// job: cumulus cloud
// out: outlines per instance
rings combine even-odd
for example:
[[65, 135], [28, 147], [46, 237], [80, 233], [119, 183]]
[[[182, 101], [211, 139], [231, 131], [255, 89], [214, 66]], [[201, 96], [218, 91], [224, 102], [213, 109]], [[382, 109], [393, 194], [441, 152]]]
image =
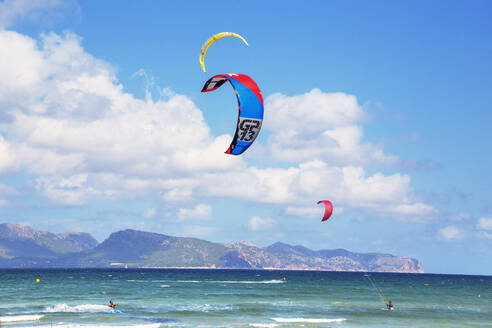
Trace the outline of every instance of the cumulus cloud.
[[265, 129], [270, 130], [269, 149], [274, 159], [290, 162], [282, 167], [269, 167], [267, 157], [263, 168], [248, 166], [243, 156], [227, 156], [223, 154], [232, 139], [230, 135], [213, 136], [200, 111], [189, 97], [167, 91], [157, 101], [149, 97], [142, 100], [124, 92], [116, 77], [114, 68], [84, 51], [80, 38], [70, 33], [44, 35], [39, 41], [12, 31], [0, 31], [0, 92], [0, 172], [26, 172], [34, 176], [36, 191], [57, 204], [78, 206], [96, 200], [134, 199], [153, 193], [159, 193], [162, 201], [179, 208], [178, 219], [211, 217], [211, 208], [203, 203], [188, 209], [187, 204], [205, 199], [228, 198], [278, 205], [292, 213], [311, 206], [315, 200], [330, 199], [336, 203], [335, 213], [341, 208], [355, 208], [407, 220], [423, 221], [432, 218], [436, 211], [431, 205], [422, 202], [412, 189], [409, 176], [404, 174], [367, 173], [365, 165], [388, 165], [398, 159], [384, 153], [381, 147], [363, 141], [362, 123], [365, 115], [354, 96], [338, 93], [324, 93], [317, 89], [298, 96], [272, 95], [266, 99]]
[[452, 241], [461, 240], [463, 237], [463, 233], [458, 227], [454, 226], [448, 226], [442, 228], [438, 230], [437, 234], [439, 240], [448, 241]]
[[249, 229], [253, 231], [267, 230], [272, 228], [274, 227], [276, 222], [273, 219], [269, 218], [263, 218], [258, 216], [254, 216], [249, 219], [248, 224]]
[[155, 208], [150, 208], [146, 209], [142, 214], [142, 217], [145, 218], [151, 218], [155, 216], [157, 212]]
[[430, 205], [419, 202], [410, 185], [410, 178], [406, 175], [396, 174], [388, 176], [378, 173], [368, 176], [363, 168], [357, 167], [332, 167], [321, 161], [301, 163], [298, 167], [292, 167], [285, 169], [272, 168], [262, 169], [251, 167], [238, 171], [221, 173], [220, 177], [215, 174], [203, 174], [198, 184], [193, 186], [187, 186], [193, 188], [195, 193], [210, 197], [227, 197], [264, 203], [295, 205], [303, 207], [313, 204], [313, 200], [329, 199], [342, 207], [349, 207], [361, 209], [368, 209], [374, 212], [407, 220], [418, 221], [425, 221], [433, 219], [436, 209]]
[[485, 217], [481, 217], [478, 221], [477, 225], [477, 229], [482, 230], [492, 230], [492, 218]]
[[478, 231], [477, 236], [478, 238], [487, 239], [492, 239], [492, 233], [485, 231]]
[[216, 227], [205, 226], [197, 225], [193, 225], [189, 226], [185, 226], [183, 229], [183, 236], [202, 237], [207, 237], [212, 236], [220, 230]]
[[481, 217], [478, 221], [476, 227], [477, 231], [478, 229], [477, 235], [479, 238], [486, 239], [492, 239], [492, 218], [485, 217]]
[[[325, 206], [322, 204], [314, 204], [311, 206], [287, 206], [285, 209], [285, 214], [292, 216], [303, 218], [315, 219], [320, 219], [323, 217], [325, 210]], [[343, 207], [338, 206], [333, 209], [333, 214], [334, 216], [342, 214], [344, 211]]]
[[[62, 36], [54, 34], [47, 35], [42, 38], [40, 45], [33, 39], [12, 31], [0, 31], [0, 71], [4, 77], [0, 82], [0, 129], [5, 132], [5, 137], [0, 137], [0, 167], [1, 171], [24, 170], [40, 177], [37, 182], [38, 190], [50, 199], [67, 204], [82, 204], [93, 198], [112, 198], [142, 189], [162, 188], [162, 184], [177, 176], [189, 176], [190, 172], [204, 171], [217, 172], [233, 168], [240, 168], [245, 165], [241, 157], [223, 156], [223, 151], [230, 140], [230, 136], [213, 137], [204, 121], [202, 113], [187, 96], [175, 94], [155, 102], [151, 99], [141, 100], [123, 92], [122, 86], [117, 83], [112, 67], [88, 54], [82, 49], [79, 38], [69, 33]], [[166, 196], [173, 197], [171, 188]]]
[[179, 220], [183, 220], [210, 219], [212, 215], [212, 208], [210, 205], [204, 204], [199, 204], [192, 208], [180, 208], [178, 214], [178, 218]]
[[43, 10], [58, 7], [66, 4], [66, 1], [60, 0], [5, 0], [0, 3], [0, 28], [4, 28], [12, 24], [17, 20], [25, 17], [36, 16], [40, 14]]
[[0, 196], [15, 196], [20, 194], [15, 188], [2, 184], [0, 184]]
[[380, 146], [367, 142], [362, 142], [363, 132], [361, 124], [366, 115], [359, 105], [355, 96], [342, 93], [325, 93], [318, 89], [314, 89], [302, 95], [288, 96], [277, 93], [268, 97], [265, 105], [266, 111], [265, 116], [269, 118], [264, 123], [264, 128], [274, 132], [269, 139], [269, 151], [276, 160], [294, 162], [305, 161], [315, 158], [322, 159], [332, 164], [343, 165], [358, 165], [385, 166], [397, 164], [400, 160], [395, 156], [385, 154]]
[[321, 218], [323, 215], [324, 211], [324, 207], [322, 208], [321, 206], [317, 208], [318, 207], [311, 206], [313, 207], [303, 207], [289, 206], [285, 208], [285, 213], [288, 215], [299, 217], [308, 218]]
[[467, 212], [460, 212], [457, 214], [451, 215], [449, 218], [450, 220], [455, 221], [465, 221], [470, 219], [471, 218], [471, 214]]

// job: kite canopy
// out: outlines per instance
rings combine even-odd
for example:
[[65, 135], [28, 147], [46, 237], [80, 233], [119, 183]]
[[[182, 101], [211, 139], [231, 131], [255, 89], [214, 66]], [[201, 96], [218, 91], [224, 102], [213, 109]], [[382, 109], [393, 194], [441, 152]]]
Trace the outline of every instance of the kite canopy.
[[222, 32], [217, 34], [216, 34], [209, 38], [204, 44], [201, 49], [199, 59], [203, 72], [206, 72], [204, 61], [204, 58], [206, 53], [208, 49], [215, 41], [225, 37], [231, 36], [234, 37], [241, 39], [247, 46], [249, 46], [246, 40], [241, 36], [235, 33], [231, 32]]
[[264, 110], [262, 94], [255, 81], [248, 76], [243, 74], [232, 74], [226, 74], [216, 75], [208, 80], [203, 87], [202, 92], [207, 92], [215, 90], [222, 86], [226, 81], [230, 82], [235, 92], [238, 101], [239, 113], [235, 135], [231, 144], [225, 153], [235, 155], [241, 154], [254, 142], [260, 131], [262, 124]]
[[325, 212], [323, 218], [322, 217], [322, 222], [328, 220], [332, 214], [333, 210], [333, 206], [331, 202], [328, 200], [320, 200], [322, 201], [318, 201], [317, 204], [323, 203], [325, 206]]

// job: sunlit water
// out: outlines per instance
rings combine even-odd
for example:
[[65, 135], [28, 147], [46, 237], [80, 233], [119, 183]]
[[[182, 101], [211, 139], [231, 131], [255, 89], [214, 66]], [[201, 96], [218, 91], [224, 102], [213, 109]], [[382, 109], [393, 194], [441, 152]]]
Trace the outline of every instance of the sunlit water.
[[[488, 276], [393, 274], [371, 274], [371, 278], [386, 298], [391, 299], [395, 306], [395, 311], [387, 311], [378, 293], [363, 273], [230, 270], [123, 270], [0, 270], [0, 323], [2, 327], [146, 327], [335, 327], [492, 327], [492, 277]], [[118, 304], [116, 313], [106, 305], [111, 298]]]

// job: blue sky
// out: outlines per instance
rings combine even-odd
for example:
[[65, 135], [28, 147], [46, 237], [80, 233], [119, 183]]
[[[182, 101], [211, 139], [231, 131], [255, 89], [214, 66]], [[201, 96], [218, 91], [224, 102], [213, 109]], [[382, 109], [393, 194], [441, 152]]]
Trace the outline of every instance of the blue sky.
[[[100, 241], [118, 229], [131, 228], [222, 242], [245, 240], [264, 246], [279, 241], [316, 248], [342, 248], [363, 252], [383, 252], [419, 258], [426, 272], [492, 274], [492, 190], [489, 169], [492, 165], [490, 104], [492, 99], [492, 5], [487, 1], [456, 2], [420, 1], [308, 1], [294, 5], [279, 1], [215, 2], [213, 6], [205, 2], [33, 1], [0, 1], [0, 73], [6, 77], [0, 83], [0, 217], [3, 222], [30, 224], [37, 228], [57, 232], [78, 230], [90, 232]], [[232, 72], [248, 74], [259, 84], [265, 99], [265, 125], [255, 144], [238, 159], [222, 154], [233, 136], [237, 102], [229, 85], [206, 95], [199, 93], [205, 81], [215, 74]], [[223, 30], [239, 33], [250, 43], [249, 48], [233, 37], [216, 42], [206, 55], [207, 74], [202, 72], [198, 61], [199, 49], [208, 37]], [[332, 220], [321, 224], [322, 209], [315, 204], [320, 199], [331, 199], [336, 207]]]

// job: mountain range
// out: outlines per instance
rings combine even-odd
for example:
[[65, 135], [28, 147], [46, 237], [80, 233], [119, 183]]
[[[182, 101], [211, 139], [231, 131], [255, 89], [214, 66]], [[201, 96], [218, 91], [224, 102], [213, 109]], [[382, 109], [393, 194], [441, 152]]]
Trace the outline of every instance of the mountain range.
[[232, 244], [221, 244], [195, 238], [178, 237], [129, 229], [113, 233], [100, 244], [89, 233], [67, 233], [57, 234], [39, 231], [29, 226], [5, 223], [0, 225], [0, 268], [97, 268], [114, 267], [137, 268], [211, 268], [256, 269], [315, 270], [423, 273], [423, 267], [418, 260], [411, 258], [379, 253], [354, 253], [344, 249], [324, 250], [312, 250], [301, 245], [294, 246], [279, 242], [266, 247], [261, 247], [242, 241]]

